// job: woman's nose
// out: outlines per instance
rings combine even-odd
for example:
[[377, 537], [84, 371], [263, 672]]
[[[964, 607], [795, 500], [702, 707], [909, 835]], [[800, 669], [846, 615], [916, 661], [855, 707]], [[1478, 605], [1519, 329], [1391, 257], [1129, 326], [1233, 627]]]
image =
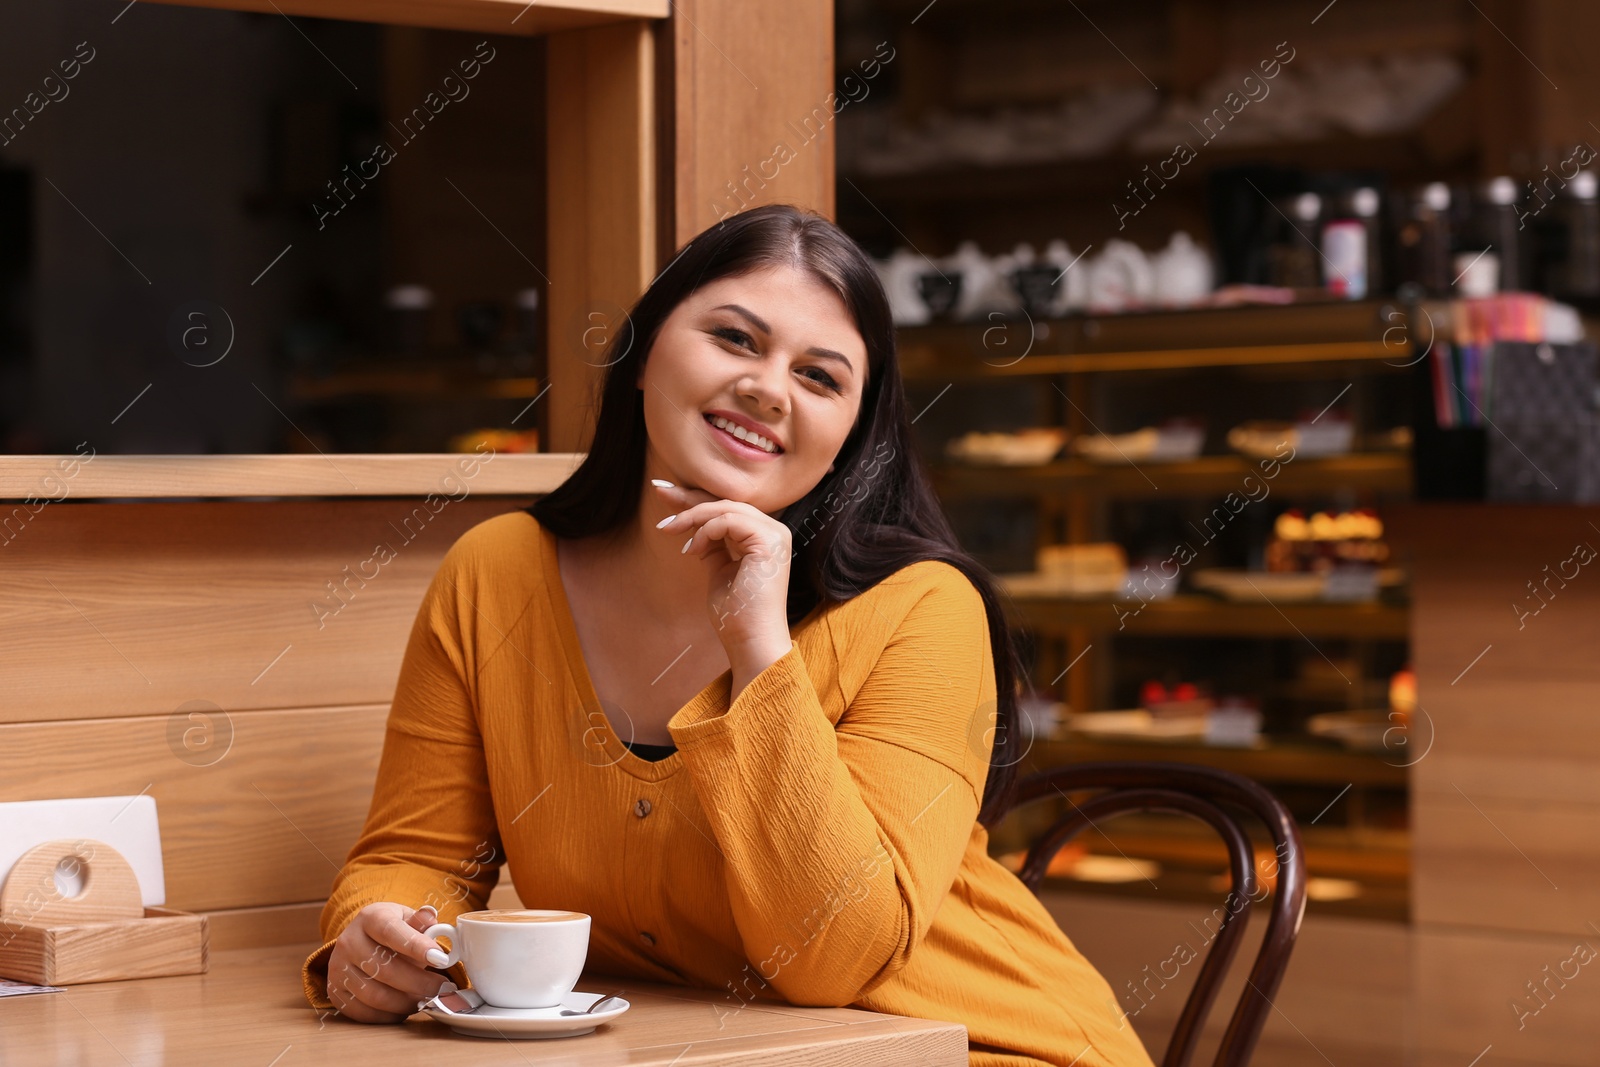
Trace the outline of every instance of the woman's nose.
[[762, 410], [769, 410], [786, 415], [789, 409], [788, 372], [785, 365], [774, 359], [769, 359], [759, 370], [753, 371], [740, 381], [738, 388], [739, 394], [756, 402]]

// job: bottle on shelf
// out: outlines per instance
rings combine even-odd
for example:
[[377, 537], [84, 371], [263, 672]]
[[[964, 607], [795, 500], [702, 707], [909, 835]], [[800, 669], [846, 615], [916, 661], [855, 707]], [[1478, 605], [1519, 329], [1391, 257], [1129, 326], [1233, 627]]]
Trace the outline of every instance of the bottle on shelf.
[[1480, 187], [1472, 205], [1471, 245], [1476, 249], [1488, 249], [1498, 260], [1499, 269], [1497, 291], [1526, 291], [1530, 289], [1528, 233], [1519, 215], [1517, 183], [1510, 177], [1500, 176], [1491, 179]]
[[1579, 171], [1560, 193], [1554, 205], [1556, 236], [1554, 242], [1556, 254], [1550, 278], [1550, 288], [1558, 298], [1589, 303], [1600, 298], [1600, 201], [1597, 197], [1597, 180], [1595, 171]]
[[1382, 199], [1377, 189], [1369, 186], [1356, 188], [1349, 196], [1349, 208], [1353, 215], [1364, 224], [1365, 250], [1366, 290], [1369, 296], [1389, 292], [1392, 269], [1385, 261], [1384, 250], [1384, 227], [1381, 215]]
[[1374, 259], [1370, 252], [1374, 246], [1372, 237], [1376, 229], [1377, 195], [1374, 189], [1360, 188], [1341, 200], [1321, 231], [1321, 255], [1324, 285], [1334, 295], [1355, 300], [1364, 299], [1371, 290], [1370, 270]]
[[1305, 192], [1290, 198], [1282, 213], [1289, 222], [1280, 242], [1270, 250], [1272, 264], [1273, 284], [1287, 288], [1306, 289], [1317, 288], [1321, 283], [1322, 276], [1318, 244], [1323, 206], [1322, 198], [1317, 193]]
[[434, 295], [430, 289], [420, 284], [403, 284], [392, 287], [385, 295], [385, 304], [388, 310], [390, 344], [395, 354], [414, 355], [421, 352], [427, 345], [430, 311], [434, 302]]
[[1417, 190], [1409, 200], [1398, 236], [1401, 284], [1417, 287], [1428, 296], [1445, 296], [1449, 294], [1453, 277], [1450, 273], [1453, 239], [1451, 214], [1452, 192], [1445, 182], [1432, 182]]

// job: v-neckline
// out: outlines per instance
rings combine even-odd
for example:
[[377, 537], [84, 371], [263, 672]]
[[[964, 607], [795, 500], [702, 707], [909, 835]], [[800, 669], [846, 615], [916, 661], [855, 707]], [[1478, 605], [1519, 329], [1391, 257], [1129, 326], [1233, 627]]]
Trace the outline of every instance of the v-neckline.
[[[681, 753], [676, 750], [661, 760], [649, 761], [624, 746], [606, 715], [584, 657], [573, 611], [561, 576], [556, 535], [540, 522], [543, 545], [544, 582], [552, 612], [558, 626], [569, 670], [579, 690], [581, 721], [573, 724], [586, 744], [588, 737], [598, 735], [605, 758], [602, 765], [616, 767], [644, 781], [659, 781], [675, 774], [681, 764]], [[725, 670], [703, 688], [692, 700], [699, 700], [712, 686], [731, 684], [731, 668]], [[597, 730], [592, 714], [599, 714], [606, 727]]]
[[[589, 717], [589, 708], [599, 715], [607, 727], [599, 732], [607, 766], [616, 767], [641, 780], [657, 782], [673, 775], [681, 767], [681, 752], [677, 751], [658, 761], [648, 761], [622, 744], [605, 713], [582, 651], [574, 614], [560, 573], [557, 536], [535, 518], [542, 541], [542, 559], [547, 599], [559, 630], [568, 668], [578, 690], [582, 706], [577, 713], [581, 720], [572, 724], [582, 739], [595, 725]], [[732, 667], [720, 673], [685, 704], [698, 702], [714, 687], [731, 685]], [[819, 603], [790, 629], [797, 645], [799, 632], [819, 617], [824, 604]]]

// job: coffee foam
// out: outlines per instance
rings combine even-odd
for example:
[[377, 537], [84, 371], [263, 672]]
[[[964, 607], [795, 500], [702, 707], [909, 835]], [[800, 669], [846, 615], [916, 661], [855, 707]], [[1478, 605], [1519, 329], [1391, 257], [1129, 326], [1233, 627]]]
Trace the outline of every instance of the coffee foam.
[[459, 916], [457, 921], [517, 923], [552, 923], [577, 921], [589, 917], [584, 913], [565, 911], [545, 911], [533, 909], [519, 910], [490, 910], [467, 913]]

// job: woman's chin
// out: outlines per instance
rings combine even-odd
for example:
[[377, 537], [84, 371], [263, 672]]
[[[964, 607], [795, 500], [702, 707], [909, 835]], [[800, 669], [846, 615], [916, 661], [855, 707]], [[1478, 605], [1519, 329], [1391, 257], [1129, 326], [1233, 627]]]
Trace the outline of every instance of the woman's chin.
[[726, 469], [720, 470], [693, 471], [696, 480], [691, 484], [702, 490], [723, 499], [760, 506], [760, 501], [771, 496], [765, 491], [761, 474]]

